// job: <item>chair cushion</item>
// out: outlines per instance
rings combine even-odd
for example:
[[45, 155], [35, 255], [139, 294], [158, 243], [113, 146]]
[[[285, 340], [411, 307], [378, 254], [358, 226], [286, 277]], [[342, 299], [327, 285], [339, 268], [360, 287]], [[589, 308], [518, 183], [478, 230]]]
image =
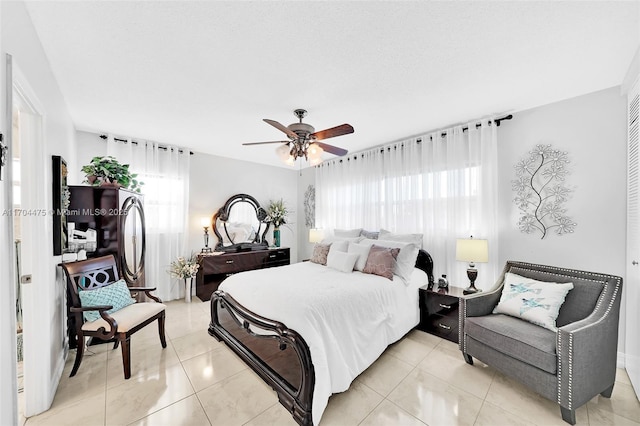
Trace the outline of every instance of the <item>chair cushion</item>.
[[[118, 332], [127, 332], [139, 324], [165, 310], [166, 306], [162, 303], [148, 302], [134, 303], [109, 315], [116, 320]], [[97, 320], [89, 322], [85, 322], [81, 329], [85, 331], [96, 331], [103, 326], [107, 331], [111, 330], [109, 325], [101, 316]]]
[[[78, 293], [82, 306], [85, 307], [105, 305], [110, 305], [114, 307], [110, 310], [106, 311], [109, 315], [136, 302], [131, 296], [129, 289], [123, 278], [111, 284], [93, 289], [79, 290]], [[86, 321], [94, 321], [101, 317], [98, 310], [94, 311], [86, 311], [82, 313]]]
[[485, 316], [466, 318], [464, 329], [466, 335], [502, 353], [552, 374], [556, 374], [557, 365], [556, 344], [556, 333], [547, 329], [517, 318], [501, 314], [492, 314]]

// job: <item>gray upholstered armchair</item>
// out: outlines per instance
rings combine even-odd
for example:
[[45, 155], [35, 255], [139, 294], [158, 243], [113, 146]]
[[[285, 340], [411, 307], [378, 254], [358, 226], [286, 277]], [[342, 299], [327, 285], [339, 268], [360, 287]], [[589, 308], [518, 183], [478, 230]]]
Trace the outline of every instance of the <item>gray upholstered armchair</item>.
[[[563, 420], [575, 425], [575, 410], [598, 394], [608, 398], [612, 394], [616, 371], [619, 314], [622, 286], [622, 278], [615, 276], [519, 262], [508, 261], [497, 283], [491, 290], [462, 299], [460, 305], [459, 346], [467, 363], [472, 365], [474, 357], [528, 386], [541, 395], [559, 403]], [[575, 286], [567, 295], [557, 318], [557, 333], [515, 317], [491, 313], [500, 300], [505, 276], [507, 272], [541, 281], [560, 283], [572, 282]]]

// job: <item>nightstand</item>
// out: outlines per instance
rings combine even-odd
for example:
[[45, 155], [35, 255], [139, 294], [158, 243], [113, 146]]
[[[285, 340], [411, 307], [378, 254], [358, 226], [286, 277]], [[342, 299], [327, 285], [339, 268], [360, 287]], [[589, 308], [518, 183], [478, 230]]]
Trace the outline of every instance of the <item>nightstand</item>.
[[456, 343], [458, 343], [458, 329], [459, 319], [458, 314], [459, 300], [463, 295], [463, 289], [458, 287], [449, 286], [449, 289], [439, 289], [436, 287], [430, 289], [426, 286], [419, 288], [420, 321], [418, 329], [438, 336]]

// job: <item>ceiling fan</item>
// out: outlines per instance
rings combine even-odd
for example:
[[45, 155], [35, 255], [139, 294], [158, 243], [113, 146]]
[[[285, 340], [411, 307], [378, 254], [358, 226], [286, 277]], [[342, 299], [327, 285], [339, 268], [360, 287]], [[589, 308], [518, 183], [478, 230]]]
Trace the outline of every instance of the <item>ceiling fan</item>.
[[316, 132], [313, 126], [302, 122], [302, 119], [307, 115], [307, 111], [303, 109], [296, 109], [293, 114], [299, 119], [299, 123], [293, 123], [288, 126], [285, 126], [275, 120], [265, 119], [262, 120], [286, 134], [289, 140], [260, 142], [243, 143], [243, 145], [254, 145], [280, 143], [283, 144], [275, 150], [280, 158], [288, 164], [292, 166], [298, 157], [303, 157], [313, 165], [321, 163], [321, 155], [325, 151], [338, 156], [346, 155], [348, 150], [324, 143], [318, 141], [353, 133], [354, 131], [353, 127], [348, 124], [344, 124], [331, 128]]

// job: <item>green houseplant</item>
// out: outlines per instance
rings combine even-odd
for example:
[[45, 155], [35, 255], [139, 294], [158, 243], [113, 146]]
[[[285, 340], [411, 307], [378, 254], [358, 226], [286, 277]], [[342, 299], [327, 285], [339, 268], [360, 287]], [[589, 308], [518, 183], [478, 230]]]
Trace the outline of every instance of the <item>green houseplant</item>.
[[137, 180], [137, 174], [129, 172], [129, 164], [121, 164], [113, 156], [98, 156], [92, 158], [91, 162], [87, 165], [83, 166], [81, 170], [86, 176], [85, 183], [89, 183], [93, 186], [111, 185], [118, 186], [140, 193], [140, 188], [143, 183]]

